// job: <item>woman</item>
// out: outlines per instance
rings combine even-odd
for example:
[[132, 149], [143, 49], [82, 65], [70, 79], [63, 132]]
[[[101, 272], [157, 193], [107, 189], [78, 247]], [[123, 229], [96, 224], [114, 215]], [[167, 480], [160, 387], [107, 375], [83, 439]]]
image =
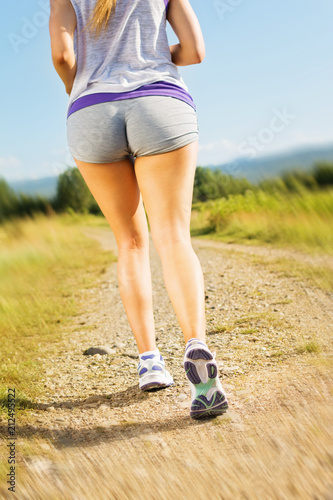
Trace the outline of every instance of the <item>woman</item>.
[[[198, 127], [195, 105], [176, 66], [200, 63], [204, 58], [205, 48], [200, 26], [188, 0], [51, 0], [50, 31], [53, 63], [69, 95], [67, 126], [69, 149], [86, 183], [106, 218], [116, 238], [118, 249], [118, 282], [121, 298], [139, 350], [139, 387], [143, 390], [170, 386], [173, 381], [156, 346], [152, 300], [152, 290], [149, 257], [149, 236], [144, 206], [148, 215], [153, 241], [161, 259], [166, 287], [186, 341], [184, 366], [192, 391], [191, 417], [198, 418], [219, 415], [227, 409], [227, 402], [220, 383], [215, 357], [205, 344], [205, 310], [203, 273], [198, 259], [192, 247], [189, 228], [198, 143]], [[180, 42], [169, 47], [166, 32], [167, 19]]]

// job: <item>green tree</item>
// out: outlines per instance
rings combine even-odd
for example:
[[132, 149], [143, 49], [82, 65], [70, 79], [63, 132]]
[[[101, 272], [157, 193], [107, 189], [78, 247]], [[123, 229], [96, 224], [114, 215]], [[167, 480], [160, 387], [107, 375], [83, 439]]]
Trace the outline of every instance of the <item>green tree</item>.
[[275, 178], [268, 179], [264, 179], [258, 183], [258, 188], [263, 191], [268, 193], [283, 192], [287, 192], [287, 188], [282, 178], [278, 177], [273, 177]]
[[332, 163], [321, 161], [323, 162], [317, 162], [314, 167], [313, 171], [313, 175], [315, 179], [319, 186], [326, 186], [333, 185], [333, 165]]
[[215, 177], [211, 169], [199, 166], [196, 169], [194, 182], [193, 197], [193, 202], [202, 201], [206, 201], [210, 199], [218, 198], [218, 194], [219, 190], [216, 181]]
[[4, 220], [12, 215], [15, 215], [17, 208], [17, 197], [14, 191], [12, 190], [4, 179], [0, 179], [0, 222], [4, 221]]
[[66, 171], [61, 174], [58, 179], [57, 190], [54, 202], [55, 209], [61, 211], [65, 211], [70, 208], [76, 212], [84, 213], [89, 211], [89, 209], [93, 202], [93, 198], [79, 170], [75, 167], [69, 167]]
[[300, 169], [296, 169], [285, 173], [282, 175], [282, 179], [285, 185], [289, 191], [299, 191], [302, 186], [308, 189], [313, 190], [317, 188], [318, 186], [317, 182], [313, 174]]
[[28, 216], [32, 217], [34, 214], [39, 213], [49, 214], [52, 212], [52, 208], [50, 204], [49, 200], [39, 195], [35, 196], [31, 196], [20, 192], [17, 202], [16, 215], [20, 217], [24, 216]]
[[237, 178], [218, 169], [214, 170], [209, 169], [211, 168], [198, 166], [195, 174], [193, 194], [193, 202], [201, 202], [221, 198], [225, 198], [230, 194], [242, 194], [246, 191], [255, 189], [253, 185], [245, 178]]
[[256, 190], [255, 186], [249, 182], [246, 178], [242, 177], [235, 177], [231, 175], [227, 174], [221, 174], [224, 175], [224, 188], [226, 195], [233, 194], [244, 194], [246, 191], [251, 190], [253, 191]]

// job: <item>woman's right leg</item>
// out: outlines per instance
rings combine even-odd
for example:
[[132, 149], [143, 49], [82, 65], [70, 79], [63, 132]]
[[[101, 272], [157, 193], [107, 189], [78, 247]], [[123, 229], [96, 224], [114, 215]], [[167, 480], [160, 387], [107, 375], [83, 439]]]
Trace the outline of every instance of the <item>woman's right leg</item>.
[[177, 150], [162, 154], [137, 157], [135, 163], [135, 170], [138, 183], [149, 219], [153, 241], [161, 259], [166, 287], [178, 319], [186, 342], [193, 337], [204, 341], [206, 324], [205, 315], [204, 284], [204, 278], [199, 260], [192, 247], [190, 235], [190, 221], [194, 179], [197, 156], [197, 140]]
[[190, 384], [192, 400], [190, 414], [194, 418], [214, 417], [227, 411], [228, 403], [218, 376], [218, 369], [215, 356], [205, 344], [205, 317], [204, 278], [200, 263], [191, 245], [190, 230], [190, 220], [194, 178], [198, 145], [196, 141], [171, 152], [149, 156], [137, 157], [135, 164], [136, 175], [150, 222], [153, 241], [161, 258], [166, 286], [185, 338], [186, 344], [184, 360], [184, 368]]

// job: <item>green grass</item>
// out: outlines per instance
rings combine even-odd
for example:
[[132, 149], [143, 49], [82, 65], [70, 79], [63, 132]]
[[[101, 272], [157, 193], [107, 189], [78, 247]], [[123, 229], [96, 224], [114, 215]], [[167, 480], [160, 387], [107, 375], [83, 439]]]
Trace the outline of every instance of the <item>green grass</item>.
[[258, 332], [258, 329], [253, 328], [250, 328], [243, 330], [238, 333], [246, 335], [249, 334], [253, 334]]
[[311, 341], [309, 342], [308, 342], [303, 345], [298, 346], [297, 351], [297, 353], [301, 354], [306, 353], [317, 353], [321, 352], [321, 347], [319, 343], [315, 341]]
[[211, 336], [221, 334], [230, 334], [232, 333], [236, 335], [256, 335], [261, 333], [262, 329], [271, 326], [274, 328], [279, 328], [283, 324], [284, 328], [288, 328], [288, 325], [273, 313], [267, 312], [247, 315], [236, 319], [228, 324], [220, 324], [212, 325], [206, 334]]
[[[262, 191], [248, 191], [243, 195], [231, 195], [227, 198], [194, 204], [191, 217], [191, 235], [232, 243], [264, 245], [271, 245], [275, 247], [286, 247], [318, 258], [318, 263], [314, 257], [312, 264], [303, 261], [284, 257], [267, 261], [262, 256], [246, 255], [252, 264], [262, 265], [265, 260], [265, 266], [284, 275], [305, 279], [311, 284], [324, 290], [333, 291], [333, 274], [332, 263], [319, 258], [325, 256], [330, 260], [333, 253], [333, 189], [314, 191], [303, 189], [296, 193], [290, 194], [281, 192], [269, 193]], [[288, 304], [287, 300], [280, 303]]]
[[[264, 263], [266, 267], [274, 272], [276, 272], [282, 276], [304, 279], [312, 286], [314, 286], [326, 291], [333, 292], [333, 273], [332, 268], [321, 264], [313, 264], [309, 265], [308, 263], [282, 257]], [[248, 256], [252, 263], [259, 266], [262, 266], [264, 258], [255, 256]]]
[[218, 324], [210, 330], [208, 331], [208, 335], [213, 335], [226, 332], [230, 329], [229, 328], [227, 325]]
[[285, 355], [285, 353], [283, 351], [279, 350], [278, 351], [271, 353], [270, 357], [280, 357]]
[[333, 190], [311, 191], [304, 189], [297, 193], [290, 194], [278, 192], [272, 193], [261, 191], [248, 191], [243, 195], [233, 195], [209, 202], [193, 204], [191, 223], [191, 236], [202, 236], [213, 237], [228, 242], [252, 243], [259, 244], [266, 243], [278, 246], [290, 246], [307, 251], [321, 250], [326, 253], [333, 254]]
[[[255, 323], [255, 324], [259, 321], [267, 322], [269, 323], [271, 321], [275, 322], [277, 320], [274, 316], [267, 312], [261, 312], [263, 313], [258, 313], [244, 316], [240, 318], [234, 320], [233, 325], [236, 326], [243, 326], [250, 325], [250, 329], [252, 329], [252, 324]], [[250, 332], [248, 333], [252, 333], [254, 332]]]
[[31, 407], [35, 398], [42, 392], [41, 381], [44, 364], [55, 353], [64, 331], [73, 316], [79, 314], [79, 298], [85, 289], [91, 287], [115, 258], [111, 253], [103, 251], [98, 243], [84, 236], [79, 226], [87, 220], [67, 215], [53, 217], [37, 216], [33, 219], [21, 220], [6, 223], [0, 226], [0, 331], [1, 341], [0, 364], [0, 410], [4, 411], [7, 399], [7, 388], [16, 388], [17, 409], [22, 409]]

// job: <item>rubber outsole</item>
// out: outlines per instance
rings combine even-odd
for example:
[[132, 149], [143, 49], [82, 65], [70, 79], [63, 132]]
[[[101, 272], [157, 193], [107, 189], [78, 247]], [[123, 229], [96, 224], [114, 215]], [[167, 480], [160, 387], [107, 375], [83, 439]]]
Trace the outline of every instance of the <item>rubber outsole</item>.
[[197, 359], [209, 360], [213, 359], [213, 358], [212, 354], [204, 349], [197, 348], [190, 351], [187, 355], [188, 358], [196, 360]]
[[[186, 374], [191, 383], [195, 385], [202, 383], [202, 381], [197, 371], [195, 364], [187, 360], [184, 364], [184, 368], [186, 372]], [[212, 363], [207, 363], [206, 367], [208, 371], [208, 376], [211, 380], [212, 379], [216, 378], [218, 373], [216, 364]], [[196, 358], [199, 359], [201, 358]]]
[[173, 384], [161, 384], [154, 382], [150, 382], [152, 383], [148, 383], [140, 388], [141, 391], [145, 391], [162, 389], [168, 387], [172, 385]]
[[204, 395], [200, 396], [193, 401], [191, 407], [190, 416], [195, 419], [205, 418], [210, 417], [215, 417], [221, 415], [226, 412], [228, 408], [228, 404], [224, 394], [218, 391], [213, 394], [212, 399], [208, 400]]
[[[210, 418], [221, 415], [227, 411], [228, 407], [228, 403], [224, 394], [220, 390], [216, 390], [209, 399], [205, 396], [212, 387], [213, 380], [218, 377], [218, 370], [215, 361], [209, 363], [209, 361], [213, 360], [213, 356], [208, 350], [197, 348], [189, 351], [186, 355], [187, 360], [184, 363], [186, 375], [189, 380], [196, 388], [197, 394], [191, 405], [190, 416], [195, 419]], [[208, 382], [204, 383], [199, 374], [194, 362], [197, 360], [202, 360], [207, 361], [205, 367], [207, 371], [208, 378]]]

